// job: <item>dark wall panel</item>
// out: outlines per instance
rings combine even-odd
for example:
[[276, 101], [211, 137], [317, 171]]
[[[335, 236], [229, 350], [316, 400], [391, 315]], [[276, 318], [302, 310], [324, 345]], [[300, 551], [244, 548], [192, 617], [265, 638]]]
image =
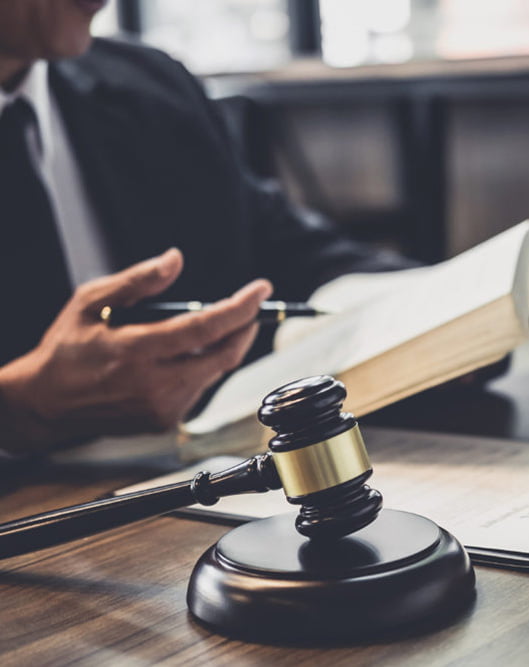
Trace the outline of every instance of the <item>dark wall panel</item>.
[[448, 251], [450, 255], [456, 254], [529, 217], [529, 100], [503, 99], [455, 102], [451, 103], [446, 131], [447, 159], [446, 169], [447, 179], [447, 227]]

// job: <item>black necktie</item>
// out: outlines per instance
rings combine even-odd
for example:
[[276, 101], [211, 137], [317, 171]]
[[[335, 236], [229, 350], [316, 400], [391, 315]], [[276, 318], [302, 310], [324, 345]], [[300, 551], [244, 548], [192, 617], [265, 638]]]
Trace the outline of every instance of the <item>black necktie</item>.
[[0, 120], [0, 365], [28, 351], [35, 346], [66, 300], [70, 291], [70, 286], [52, 209], [46, 189], [34, 165], [28, 142], [28, 132], [39, 133], [36, 118], [31, 105], [20, 99], [3, 110]]

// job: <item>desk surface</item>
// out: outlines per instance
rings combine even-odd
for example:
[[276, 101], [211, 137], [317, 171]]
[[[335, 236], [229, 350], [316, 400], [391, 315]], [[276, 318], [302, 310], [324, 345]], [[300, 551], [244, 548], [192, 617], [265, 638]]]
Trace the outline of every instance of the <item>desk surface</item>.
[[[0, 562], [0, 663], [4, 665], [113, 665], [181, 664], [246, 665], [292, 664], [419, 665], [526, 665], [529, 646], [529, 575], [477, 567], [478, 593], [475, 606], [453, 625], [428, 635], [377, 644], [342, 646], [338, 648], [268, 646], [231, 641], [207, 631], [194, 622], [187, 613], [185, 598], [188, 577], [198, 556], [228, 528], [165, 516], [51, 549]], [[0, 521], [58, 506], [89, 500], [142, 476], [128, 463], [105, 463], [89, 465], [68, 464], [40, 467], [19, 478], [10, 478], [10, 487], [4, 482]], [[378, 429], [366, 429], [370, 442], [376, 444], [377, 436], [388, 445], [392, 438]]]

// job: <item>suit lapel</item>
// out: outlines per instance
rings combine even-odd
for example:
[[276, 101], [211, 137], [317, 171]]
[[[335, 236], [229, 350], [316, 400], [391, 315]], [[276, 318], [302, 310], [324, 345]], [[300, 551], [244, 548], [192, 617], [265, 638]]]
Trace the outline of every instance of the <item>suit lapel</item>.
[[[138, 155], [142, 150], [129, 139], [136, 136], [141, 142], [141, 128], [133, 115], [126, 113], [127, 106], [120, 97], [123, 93], [112, 91], [83, 72], [81, 77], [74, 61], [66, 61], [50, 67], [50, 85], [60, 107], [75, 154], [100, 223], [111, 249], [117, 268], [121, 268], [146, 256], [150, 249], [146, 247], [139, 217], [143, 207], [138, 205], [138, 182], [147, 180], [142, 177]], [[150, 194], [142, 191], [142, 198], [148, 199]], [[153, 239], [152, 246], [157, 247], [157, 241]]]
[[94, 78], [90, 69], [75, 61], [64, 61], [50, 67], [50, 83], [63, 115], [85, 181], [118, 269], [161, 252], [171, 245], [178, 245], [188, 259], [183, 273], [171, 291], [171, 298], [212, 300], [221, 297], [242, 283], [248, 271], [240, 268], [244, 253], [234, 254], [234, 247], [239, 242], [240, 218], [237, 177], [231, 157], [219, 140], [216, 129], [187, 88], [188, 78], [175, 79], [172, 86], [156, 84], [156, 77], [144, 77], [139, 80], [116, 80], [102, 70]]

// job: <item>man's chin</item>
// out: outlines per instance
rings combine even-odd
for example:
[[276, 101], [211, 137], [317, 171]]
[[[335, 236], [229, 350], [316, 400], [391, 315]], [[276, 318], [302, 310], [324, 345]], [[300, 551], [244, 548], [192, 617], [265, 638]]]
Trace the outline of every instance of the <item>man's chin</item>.
[[75, 39], [70, 39], [65, 43], [59, 45], [55, 44], [49, 49], [44, 57], [44, 59], [51, 61], [78, 57], [84, 54], [91, 46], [93, 39], [93, 37], [89, 34], [74, 40]]

